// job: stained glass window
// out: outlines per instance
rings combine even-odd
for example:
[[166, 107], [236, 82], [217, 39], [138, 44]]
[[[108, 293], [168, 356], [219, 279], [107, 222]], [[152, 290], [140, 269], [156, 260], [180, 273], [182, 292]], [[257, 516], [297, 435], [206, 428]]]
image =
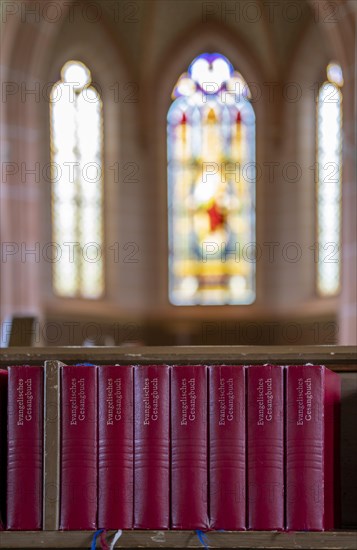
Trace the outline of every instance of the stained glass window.
[[103, 293], [104, 287], [103, 261], [102, 254], [103, 226], [102, 206], [103, 196], [102, 159], [102, 103], [99, 93], [91, 83], [91, 73], [85, 65], [78, 61], [69, 61], [62, 67], [61, 80], [52, 87], [50, 105], [52, 190], [52, 236], [56, 252], [53, 264], [53, 288], [58, 295], [70, 297], [97, 298]]
[[341, 199], [342, 164], [342, 95], [343, 77], [341, 67], [335, 63], [330, 63], [327, 68], [327, 80], [320, 86], [317, 104], [317, 165], [318, 169], [317, 186], [317, 229], [319, 250], [317, 276], [317, 289], [321, 295], [333, 295], [338, 292], [340, 284], [340, 264], [341, 260], [340, 243]]
[[250, 304], [255, 300], [255, 270], [256, 264], [255, 229], [255, 115], [250, 100], [250, 90], [243, 77], [223, 55], [205, 53], [194, 59], [187, 71], [179, 77], [172, 94], [173, 102], [168, 113], [168, 200], [169, 222], [169, 298], [171, 303], [177, 305], [205, 305]]

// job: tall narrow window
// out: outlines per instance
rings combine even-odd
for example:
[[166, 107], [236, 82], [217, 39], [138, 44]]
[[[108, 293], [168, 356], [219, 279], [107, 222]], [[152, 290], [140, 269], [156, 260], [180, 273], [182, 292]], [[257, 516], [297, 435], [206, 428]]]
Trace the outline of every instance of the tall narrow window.
[[340, 242], [341, 205], [342, 159], [342, 95], [343, 77], [341, 67], [335, 63], [330, 63], [327, 68], [327, 80], [320, 86], [317, 103], [317, 165], [318, 169], [317, 186], [317, 234], [319, 250], [319, 258], [317, 272], [317, 290], [322, 295], [333, 295], [338, 292], [340, 285], [340, 265], [341, 261]]
[[78, 61], [69, 61], [62, 67], [61, 80], [52, 87], [50, 105], [51, 139], [52, 195], [52, 236], [57, 251], [53, 267], [53, 288], [57, 295], [69, 297], [98, 298], [104, 291], [104, 279], [102, 254], [103, 224], [102, 206], [103, 198], [102, 163], [102, 103], [99, 93], [91, 83], [91, 73], [85, 65]]
[[227, 58], [222, 55], [205, 53], [194, 59], [187, 72], [181, 75], [173, 91], [173, 102], [168, 113], [168, 196], [169, 228], [169, 300], [176, 305], [207, 305], [250, 304], [255, 298], [255, 115], [250, 100], [250, 91], [241, 74], [235, 70]]

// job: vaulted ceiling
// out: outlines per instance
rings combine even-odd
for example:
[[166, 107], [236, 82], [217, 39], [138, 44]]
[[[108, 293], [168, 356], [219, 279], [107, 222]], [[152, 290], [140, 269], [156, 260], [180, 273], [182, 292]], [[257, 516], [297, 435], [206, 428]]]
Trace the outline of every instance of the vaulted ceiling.
[[195, 33], [199, 33], [209, 26], [220, 28], [237, 41], [237, 47], [241, 46], [260, 62], [266, 76], [277, 79], [287, 69], [299, 41], [310, 26], [314, 24], [318, 33], [318, 17], [314, 13], [309, 0], [292, 1], [288, 0], [227, 0], [223, 1], [189, 0], [141, 0], [116, 2], [110, 0], [100, 3], [117, 34], [119, 40], [130, 56], [131, 61], [138, 71], [148, 71], [157, 64], [166, 50], [174, 51]]

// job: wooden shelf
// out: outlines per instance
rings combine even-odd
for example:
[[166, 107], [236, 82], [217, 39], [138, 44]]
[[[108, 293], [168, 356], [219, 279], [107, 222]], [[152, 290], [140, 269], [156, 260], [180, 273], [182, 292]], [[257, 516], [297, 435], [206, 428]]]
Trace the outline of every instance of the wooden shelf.
[[[267, 532], [248, 531], [244, 532], [210, 532], [206, 534], [210, 548], [228, 548], [251, 549], [257, 548], [278, 549], [298, 549], [355, 550], [357, 546], [357, 531], [311, 532]], [[1, 549], [24, 548], [90, 548], [93, 532], [89, 531], [55, 532], [50, 531], [46, 532], [0, 532], [0, 545]], [[124, 531], [122, 536], [116, 544], [116, 548], [203, 548], [195, 532], [191, 531], [141, 531]], [[111, 541], [114, 531], [107, 534], [107, 540]]]
[[[357, 346], [255, 346], [131, 347], [82, 347], [16, 348], [0, 349], [0, 365], [4, 367], [13, 364], [42, 364], [46, 361], [70, 363], [89, 362], [99, 364], [151, 364], [200, 364], [260, 364], [269, 362], [279, 364], [301, 364], [306, 363], [323, 364], [340, 373], [342, 384], [341, 435], [341, 498], [342, 520], [346, 529], [332, 532], [210, 532], [206, 534], [210, 548], [269, 549], [357, 550], [357, 516], [357, 470], [356, 466], [357, 444], [355, 425], [357, 413]], [[90, 548], [94, 531], [79, 531], [65, 532], [48, 530], [34, 532], [0, 531], [0, 546], [2, 550], [17, 548], [27, 549], [34, 548]], [[203, 548], [195, 531], [134, 531], [125, 531], [114, 548]], [[51, 469], [58, 468], [58, 461], [50, 459], [53, 454], [47, 459], [45, 476], [54, 474]], [[53, 522], [48, 529], [58, 524], [50, 514], [55, 512], [44, 505], [44, 517]], [[112, 540], [114, 530], [107, 534], [108, 543]]]
[[76, 346], [62, 347], [32, 348], [24, 347], [4, 348], [0, 349], [0, 364], [15, 364], [19, 361], [35, 364], [37, 362], [47, 360], [60, 360], [64, 362], [73, 362], [88, 361], [102, 363], [114, 361], [132, 364], [138, 363], [147, 364], [151, 362], [166, 363], [214, 363], [224, 362], [228, 363], [255, 364], [270, 362], [284, 364], [299, 364], [308, 362], [327, 365], [335, 370], [342, 371], [357, 371], [357, 346], [326, 346], [189, 346], [139, 347], [135, 346], [119, 347], [80, 347]]

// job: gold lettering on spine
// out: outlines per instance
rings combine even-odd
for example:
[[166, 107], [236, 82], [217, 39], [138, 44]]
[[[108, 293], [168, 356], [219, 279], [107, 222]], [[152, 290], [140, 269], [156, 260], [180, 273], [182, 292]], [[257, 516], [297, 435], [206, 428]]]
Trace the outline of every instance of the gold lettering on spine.
[[258, 418], [257, 425], [264, 426], [265, 422], [271, 422], [273, 419], [273, 389], [272, 378], [270, 377], [266, 379], [260, 378], [258, 379], [257, 394], [258, 414]]
[[312, 388], [312, 382], [311, 378], [306, 378], [305, 380], [302, 378], [298, 378], [298, 383], [296, 388], [297, 418], [296, 424], [299, 426], [303, 426], [305, 421], [309, 423], [312, 419], [312, 406], [313, 401]]
[[71, 416], [70, 426], [71, 425], [77, 425], [77, 407], [78, 409], [77, 400], [77, 382], [76, 378], [71, 378], [70, 394]]
[[108, 378], [106, 390], [107, 416], [106, 423], [108, 426], [114, 424], [114, 422], [119, 422], [122, 418], [122, 401], [123, 397], [122, 392], [122, 378], [117, 378], [113, 380], [113, 378]]
[[86, 400], [85, 381], [84, 377], [77, 380], [74, 376], [71, 380], [71, 384], [69, 392], [70, 394], [70, 408], [71, 412], [70, 419], [70, 425], [74, 426], [77, 425], [78, 421], [81, 422], [85, 420], [86, 416]]
[[182, 378], [181, 383], [179, 389], [179, 399], [181, 406], [181, 425], [186, 426], [190, 422], [195, 421], [196, 417], [196, 401], [197, 397], [196, 392], [196, 380], [194, 377], [188, 380], [186, 378]]
[[311, 421], [312, 417], [312, 398], [313, 400], [312, 391], [312, 383], [311, 378], [307, 378], [305, 381], [305, 390], [306, 406], [306, 410], [305, 419], [307, 422]]
[[152, 421], [156, 421], [158, 420], [159, 412], [159, 398], [158, 383], [158, 379], [157, 377], [152, 379], [151, 383], [152, 389], [151, 387], [152, 407], [152, 412], [151, 419]]
[[159, 391], [159, 385], [158, 378], [156, 377], [150, 380], [147, 376], [144, 381], [143, 391], [144, 413], [144, 425], [150, 425], [150, 421], [155, 422], [159, 419], [159, 402], [160, 398]]
[[181, 425], [183, 426], [187, 425], [187, 412], [188, 408], [187, 399], [187, 380], [188, 379], [184, 378], [181, 380], [181, 384], [179, 390], [180, 394], [181, 412]]
[[188, 418], [190, 422], [195, 421], [196, 417], [196, 398], [197, 400], [196, 391], [196, 382], [195, 378], [191, 378], [188, 382], [189, 388], [189, 414]]
[[149, 425], [150, 423], [150, 407], [151, 409], [150, 400], [150, 387], [149, 378], [145, 378], [144, 381], [143, 391], [144, 415], [144, 425]]
[[24, 379], [20, 378], [16, 389], [17, 395], [17, 405], [18, 417], [17, 424], [18, 426], [22, 426], [24, 422], [24, 408], [25, 410], [24, 401]]
[[219, 381], [218, 393], [219, 411], [219, 426], [223, 426], [226, 425], [226, 421], [231, 422], [234, 418], [234, 391], [233, 378], [224, 379], [226, 378], [221, 377]]
[[81, 421], [85, 420], [86, 414], [86, 401], [85, 384], [85, 380], [86, 379], [82, 378], [78, 380], [79, 390], [79, 413], [78, 420]]

